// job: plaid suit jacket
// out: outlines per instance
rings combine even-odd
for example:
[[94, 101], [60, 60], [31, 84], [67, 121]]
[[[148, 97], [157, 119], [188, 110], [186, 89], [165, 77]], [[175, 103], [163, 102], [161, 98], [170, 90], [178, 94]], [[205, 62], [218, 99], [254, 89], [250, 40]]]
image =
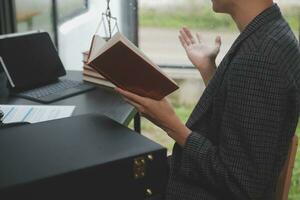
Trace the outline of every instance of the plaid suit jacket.
[[278, 6], [274, 4], [254, 19], [239, 36], [219, 66], [215, 74], [209, 83], [186, 124], [192, 131], [183, 148], [175, 143], [170, 164], [170, 172], [166, 192], [166, 200], [181, 200], [258, 199], [264, 200], [273, 199], [278, 177], [287, 155], [288, 148], [295, 131], [299, 115], [300, 69], [300, 52], [298, 42], [282, 15]]

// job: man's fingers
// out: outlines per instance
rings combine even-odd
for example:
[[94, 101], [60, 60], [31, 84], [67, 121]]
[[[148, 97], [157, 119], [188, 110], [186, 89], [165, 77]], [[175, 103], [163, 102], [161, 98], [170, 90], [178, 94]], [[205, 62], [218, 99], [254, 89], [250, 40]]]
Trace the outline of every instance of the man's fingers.
[[187, 45], [181, 35], [178, 36], [181, 43], [184, 48], [187, 49], [188, 46]]
[[188, 28], [184, 27], [183, 26], [183, 30], [192, 43], [195, 43], [195, 40], [191, 32]]
[[215, 40], [215, 49], [214, 50], [216, 55], [220, 52], [220, 48], [222, 43], [221, 41], [221, 37], [219, 36], [217, 36]]
[[180, 30], [180, 33], [182, 38], [185, 42], [187, 45], [191, 45], [192, 43], [192, 42], [185, 32], [184, 30]]
[[141, 114], [145, 111], [144, 110], [143, 106], [138, 104], [138, 103], [131, 101], [131, 100], [124, 97], [124, 100], [128, 103], [135, 107], [141, 115], [143, 115]]
[[220, 49], [220, 48], [222, 44], [221, 37], [219, 36], [217, 36], [215, 40], [215, 44], [218, 49]]
[[145, 100], [145, 98], [137, 95], [133, 93], [126, 91], [120, 88], [116, 87], [115, 90], [130, 100], [139, 104], [143, 104], [143, 103]]
[[141, 112], [142, 108], [142, 106], [137, 103], [132, 101], [129, 99], [125, 97], [123, 97], [124, 100], [136, 108]]
[[202, 38], [201, 37], [200, 33], [196, 33], [196, 36], [199, 43], [201, 43]]

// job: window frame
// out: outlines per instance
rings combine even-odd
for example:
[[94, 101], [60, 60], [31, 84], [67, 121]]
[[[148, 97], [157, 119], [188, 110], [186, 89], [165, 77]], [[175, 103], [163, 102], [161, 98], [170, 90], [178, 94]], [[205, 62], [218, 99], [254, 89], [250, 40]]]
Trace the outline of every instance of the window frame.
[[[122, 31], [128, 38], [131, 41], [137, 46], [139, 46], [139, 35], [138, 37], [139, 23], [138, 13], [139, 7], [138, 0], [122, 0], [121, 3], [121, 21]], [[123, 24], [125, 24], [128, 26], [123, 26]]]
[[58, 12], [58, 4], [57, 0], [52, 0], [52, 23], [54, 35], [54, 42], [56, 46], [58, 51], [59, 51], [58, 38], [58, 26], [63, 23], [69, 20], [86, 12], [88, 12], [89, 8], [89, 0], [84, 0], [84, 8], [80, 9], [77, 11], [61, 19], [59, 19]]
[[85, 13], [88, 12], [89, 8], [89, 0], [84, 0], [83, 4], [84, 4], [82, 8], [79, 8], [77, 9], [73, 12], [72, 13], [61, 18], [59, 16], [59, 5], [58, 5], [60, 2], [55, 1], [57, 12], [57, 18], [58, 24], [61, 24], [75, 17]]

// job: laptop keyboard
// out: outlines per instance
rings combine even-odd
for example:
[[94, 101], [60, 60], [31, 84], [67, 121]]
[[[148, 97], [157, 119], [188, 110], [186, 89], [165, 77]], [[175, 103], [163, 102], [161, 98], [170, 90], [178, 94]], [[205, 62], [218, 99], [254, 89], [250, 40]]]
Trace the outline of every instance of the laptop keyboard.
[[13, 94], [16, 96], [21, 97], [32, 100], [45, 103], [49, 103], [58, 100], [78, 94], [95, 88], [95, 87], [89, 84], [87, 84], [81, 81], [75, 81], [66, 79], [62, 79], [56, 83], [51, 84], [24, 92]]
[[83, 82], [76, 81], [64, 79], [56, 83], [45, 86], [31, 90], [24, 92], [19, 93], [22, 95], [30, 96], [34, 98], [38, 98], [47, 96], [64, 91], [67, 89], [75, 87], [77, 87], [84, 84]]

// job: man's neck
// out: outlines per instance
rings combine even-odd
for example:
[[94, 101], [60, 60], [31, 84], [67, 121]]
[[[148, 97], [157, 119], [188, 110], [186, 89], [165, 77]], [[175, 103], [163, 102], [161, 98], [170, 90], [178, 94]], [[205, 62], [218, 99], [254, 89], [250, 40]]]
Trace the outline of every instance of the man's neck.
[[248, 24], [252, 22], [255, 18], [256, 17], [265, 10], [273, 5], [273, 3], [272, 1], [261, 3], [255, 3], [250, 1], [249, 0], [247, 5], [243, 4], [244, 5], [235, 5], [235, 6], [230, 14], [237, 25], [237, 26], [241, 33], [245, 28], [246, 28]]

